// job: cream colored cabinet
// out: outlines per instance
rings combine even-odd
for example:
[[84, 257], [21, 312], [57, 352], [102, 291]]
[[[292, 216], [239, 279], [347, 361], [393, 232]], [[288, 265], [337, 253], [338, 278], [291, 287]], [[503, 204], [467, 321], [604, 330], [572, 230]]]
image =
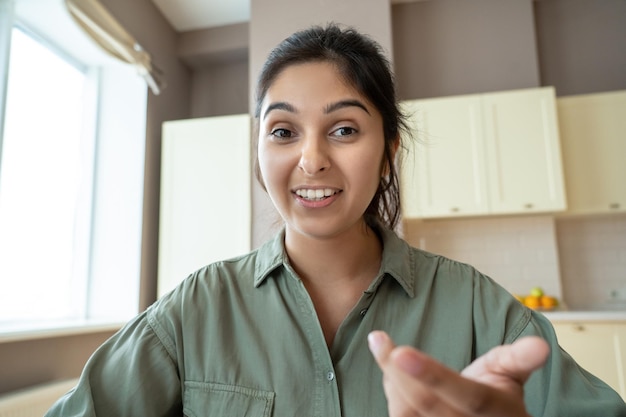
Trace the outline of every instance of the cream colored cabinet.
[[568, 201], [568, 213], [593, 213], [626, 212], [626, 91], [612, 92], [562, 97], [557, 100], [558, 112], [563, 149], [563, 155]]
[[550, 87], [542, 88], [486, 94], [482, 96], [486, 138], [488, 180], [491, 208], [491, 212], [500, 214], [511, 213], [563, 211], [566, 206], [561, 152], [554, 89]]
[[615, 326], [616, 338], [615, 343], [616, 341], [615, 347], [617, 354], [618, 364], [621, 368], [621, 372], [619, 376], [619, 387], [618, 391], [622, 397], [622, 398], [626, 400], [626, 323], [621, 323], [616, 325]]
[[412, 115], [411, 121], [414, 135], [412, 145], [403, 162], [401, 177], [404, 217], [410, 218], [421, 217], [462, 216], [484, 214], [489, 210], [487, 201], [485, 167], [484, 134], [481, 118], [481, 101], [478, 95], [412, 101], [403, 103], [404, 111]]
[[212, 262], [245, 253], [250, 250], [251, 217], [250, 118], [247, 114], [220, 117], [204, 118], [167, 122], [163, 124], [161, 180], [158, 278], [158, 295], [163, 296], [193, 271]]
[[556, 115], [554, 88], [540, 88], [410, 101], [403, 103], [409, 114], [416, 139], [410, 145], [407, 157], [403, 162], [401, 177], [405, 218], [424, 218], [561, 211], [565, 209], [565, 197], [558, 127]]
[[566, 351], [585, 369], [603, 380], [618, 392], [622, 397], [626, 399], [626, 387], [625, 383], [626, 371], [625, 367], [626, 331], [626, 323], [616, 323], [608, 322], [604, 323], [590, 322], [559, 322], [553, 323], [561, 347]]

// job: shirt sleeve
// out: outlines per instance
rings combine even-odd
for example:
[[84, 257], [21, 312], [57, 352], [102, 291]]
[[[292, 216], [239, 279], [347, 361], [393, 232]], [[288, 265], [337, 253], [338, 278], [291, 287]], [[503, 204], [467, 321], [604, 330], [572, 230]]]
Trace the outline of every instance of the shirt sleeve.
[[611, 417], [626, 416], [626, 405], [620, 396], [610, 387], [605, 383], [579, 366], [570, 355], [559, 346], [555, 331], [546, 317], [533, 311], [532, 317], [528, 324], [519, 337], [534, 335], [542, 337], [550, 344], [551, 352], [545, 365], [539, 370], [533, 373], [525, 385], [525, 401], [531, 415], [536, 417], [543, 416], [553, 416], [586, 417], [596, 415]]
[[157, 336], [147, 317], [148, 313], [143, 312], [98, 348], [88, 361], [82, 373], [77, 386], [56, 402], [44, 417], [64, 417], [85, 416], [111, 417], [134, 416], [168, 416], [181, 415], [181, 385], [176, 361]]

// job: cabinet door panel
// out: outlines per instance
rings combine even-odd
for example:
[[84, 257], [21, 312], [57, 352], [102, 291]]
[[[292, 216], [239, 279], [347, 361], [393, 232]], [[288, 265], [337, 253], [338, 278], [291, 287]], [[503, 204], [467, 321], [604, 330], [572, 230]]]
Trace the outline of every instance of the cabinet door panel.
[[250, 249], [251, 212], [250, 181], [250, 119], [248, 115], [229, 116], [166, 122], [163, 129], [162, 150], [158, 288], [159, 297], [169, 291], [181, 280], [195, 270], [212, 262], [245, 253]]
[[598, 213], [615, 211], [626, 212], [626, 187], [624, 183], [626, 175], [626, 91], [576, 96], [564, 97], [557, 99], [559, 121], [563, 146], [563, 155], [567, 189], [568, 211], [580, 213]]
[[617, 348], [619, 364], [619, 388], [618, 392], [619, 392], [623, 399], [626, 399], [626, 323], [618, 323], [614, 325], [614, 326], [617, 337]]
[[404, 217], [424, 217], [463, 216], [487, 213], [488, 207], [484, 176], [482, 172], [485, 158], [479, 96], [463, 96], [459, 97], [421, 100], [406, 103], [406, 109], [413, 114], [412, 120], [415, 137], [403, 166], [402, 181], [403, 202], [405, 209]]
[[623, 374], [619, 340], [613, 324], [605, 323], [555, 323], [554, 326], [560, 346], [565, 350], [584, 368], [604, 381], [623, 395]]
[[486, 94], [483, 97], [487, 153], [489, 163], [487, 172], [491, 205], [493, 213], [508, 213], [554, 211], [563, 210], [565, 205], [561, 156], [556, 115], [554, 92], [553, 88], [542, 88]]

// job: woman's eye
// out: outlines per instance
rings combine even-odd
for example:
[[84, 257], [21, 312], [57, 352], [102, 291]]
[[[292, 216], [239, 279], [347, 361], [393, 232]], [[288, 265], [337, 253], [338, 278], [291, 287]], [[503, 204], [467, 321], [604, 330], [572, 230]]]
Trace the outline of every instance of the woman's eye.
[[344, 126], [346, 127], [341, 127], [337, 129], [333, 132], [333, 135], [341, 137], [349, 136], [354, 134], [357, 132], [355, 128]]
[[292, 133], [290, 130], [282, 128], [278, 128], [271, 131], [271, 135], [278, 138], [288, 138], [292, 137]]

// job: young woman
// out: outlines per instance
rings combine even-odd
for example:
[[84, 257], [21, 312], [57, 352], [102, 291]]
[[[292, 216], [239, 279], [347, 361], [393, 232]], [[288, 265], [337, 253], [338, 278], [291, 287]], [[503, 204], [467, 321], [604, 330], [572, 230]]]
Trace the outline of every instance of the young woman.
[[58, 402], [47, 416], [355, 416], [625, 416], [626, 407], [618, 395], [601, 381], [584, 371], [559, 347], [550, 322], [523, 306], [493, 281], [467, 265], [410, 247], [393, 232], [399, 213], [398, 179], [394, 162], [404, 129], [403, 114], [398, 110], [390, 68], [376, 43], [355, 31], [332, 25], [300, 31], [284, 41], [270, 54], [258, 83], [256, 115], [258, 122], [258, 177], [284, 221], [284, 229], [272, 240], [248, 255], [203, 267], [127, 325], [96, 351], [86, 366], [77, 387]]

